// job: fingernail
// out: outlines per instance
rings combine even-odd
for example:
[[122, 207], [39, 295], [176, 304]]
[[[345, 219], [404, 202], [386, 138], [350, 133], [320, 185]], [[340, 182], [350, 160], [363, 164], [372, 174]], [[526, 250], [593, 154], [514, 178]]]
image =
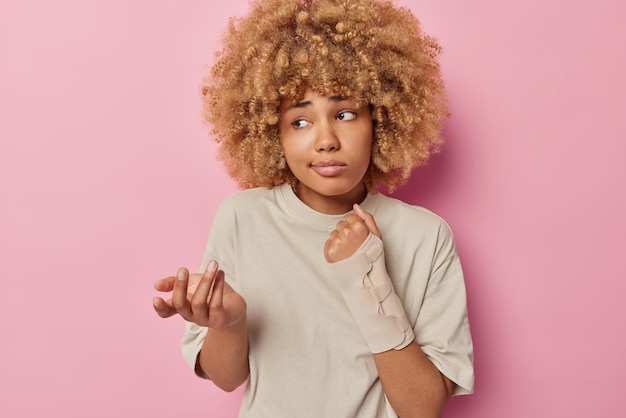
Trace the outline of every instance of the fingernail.
[[186, 276], [184, 271], [183, 270], [179, 270], [177, 273], [177, 279], [182, 281], [186, 279]]
[[211, 273], [215, 271], [217, 267], [217, 263], [213, 260], [212, 260], [208, 263], [206, 271]]

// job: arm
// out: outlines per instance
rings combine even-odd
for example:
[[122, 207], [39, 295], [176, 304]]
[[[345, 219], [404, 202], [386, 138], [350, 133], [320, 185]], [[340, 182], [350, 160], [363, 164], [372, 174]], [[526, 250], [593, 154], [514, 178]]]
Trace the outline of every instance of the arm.
[[403, 418], [420, 417], [440, 417], [449, 398], [454, 388], [454, 383], [444, 376], [440, 372], [425, 355], [414, 340], [410, 345], [400, 350], [390, 350], [374, 355], [375, 362], [384, 391], [389, 401], [398, 415]]
[[[324, 253], [328, 262], [332, 263], [347, 260], [338, 267], [341, 279], [342, 294], [372, 351], [384, 392], [395, 411], [402, 417], [437, 417], [441, 415], [454, 386], [450, 380], [441, 374], [416, 343], [404, 310], [392, 287], [387, 275], [382, 253], [382, 243], [373, 236], [365, 243], [370, 233], [380, 238], [380, 233], [371, 214], [365, 212], [355, 204], [355, 215], [348, 215], [331, 234], [324, 248]], [[369, 266], [358, 260], [364, 257], [372, 261], [376, 259], [363, 283], [345, 279], [346, 272]], [[385, 312], [383, 319], [376, 311], [376, 307], [369, 304], [363, 297], [366, 282], [381, 303], [378, 309]], [[359, 258], [346, 259], [355, 254], [359, 250]], [[383, 275], [387, 280], [380, 280]]]
[[219, 270], [216, 261], [210, 261], [203, 275], [196, 274], [191, 277], [186, 269], [179, 269], [176, 277], [169, 277], [155, 282], [155, 288], [160, 291], [173, 292], [171, 299], [166, 301], [159, 297], [153, 299], [154, 308], [161, 317], [169, 317], [177, 313], [186, 320], [207, 328], [207, 335], [196, 361], [196, 373], [211, 379], [218, 387], [231, 392], [244, 382], [249, 374], [247, 333], [245, 300], [224, 281], [224, 273]]
[[224, 391], [231, 392], [240, 386], [247, 378], [249, 373], [247, 327], [245, 313], [243, 319], [232, 326], [222, 329], [208, 329], [207, 335], [197, 359], [196, 370], [202, 373]]

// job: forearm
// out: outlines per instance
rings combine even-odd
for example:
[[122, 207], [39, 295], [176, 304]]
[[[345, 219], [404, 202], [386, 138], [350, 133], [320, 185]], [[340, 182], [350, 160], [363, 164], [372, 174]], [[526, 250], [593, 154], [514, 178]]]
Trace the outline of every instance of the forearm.
[[202, 372], [219, 387], [224, 390], [229, 392], [234, 390], [242, 384], [247, 378], [249, 374], [248, 351], [247, 322], [245, 315], [238, 323], [223, 329], [218, 329], [208, 328], [207, 335], [197, 359], [197, 367], [199, 366]]
[[414, 341], [404, 349], [398, 350], [391, 350], [380, 353], [374, 355], [375, 362], [384, 391], [395, 412], [402, 418], [426, 417], [431, 418], [441, 416], [451, 393], [454, 384], [442, 375]]

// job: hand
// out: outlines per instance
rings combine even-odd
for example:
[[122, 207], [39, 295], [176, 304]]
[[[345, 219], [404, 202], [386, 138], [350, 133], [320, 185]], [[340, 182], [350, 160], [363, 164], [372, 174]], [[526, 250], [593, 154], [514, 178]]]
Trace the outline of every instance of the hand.
[[154, 308], [158, 315], [165, 318], [178, 314], [186, 320], [201, 326], [220, 329], [228, 327], [237, 323], [244, 317], [246, 310], [246, 303], [242, 296], [237, 293], [225, 282], [223, 271], [219, 270], [217, 262], [210, 261], [204, 274], [197, 273], [190, 275], [187, 269], [183, 268], [179, 269], [176, 277], [172, 276], [159, 280], [154, 285], [155, 289], [162, 292], [172, 292], [172, 298], [167, 301], [160, 297], [154, 298], [153, 303]]
[[336, 229], [332, 231], [329, 238], [326, 242], [324, 248], [324, 255], [326, 260], [330, 263], [334, 263], [346, 259], [353, 255], [366, 239], [370, 232], [379, 237], [382, 238], [372, 215], [364, 211], [357, 203], [353, 206], [355, 214], [349, 214], [342, 220], [337, 223]]

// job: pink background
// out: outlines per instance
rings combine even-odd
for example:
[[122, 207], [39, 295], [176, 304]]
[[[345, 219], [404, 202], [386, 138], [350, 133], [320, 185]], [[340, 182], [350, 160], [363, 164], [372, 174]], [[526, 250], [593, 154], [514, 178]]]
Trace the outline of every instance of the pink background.
[[[229, 16], [247, 11], [247, 0], [230, 0], [220, 7], [209, 1], [2, 0], [0, 4], [0, 205], [0, 255], [3, 287], [0, 308], [0, 415], [9, 417], [52, 416], [75, 417], [235, 417], [240, 393], [226, 394], [193, 377], [180, 356], [181, 320], [161, 320], [151, 311], [152, 281], [174, 272], [178, 266], [198, 267], [216, 205], [236, 189], [214, 157], [215, 149], [200, 118], [198, 87]], [[619, 0], [567, 1], [403, 1], [421, 18], [425, 30], [439, 39], [445, 50], [442, 60], [453, 115], [446, 127], [447, 148], [397, 194], [405, 200], [428, 207], [445, 217], [453, 228], [465, 268], [476, 353], [476, 393], [451, 400], [445, 417], [611, 417], [624, 406], [619, 389], [626, 371], [623, 294], [626, 290], [624, 269], [626, 116], [625, 6]]]

